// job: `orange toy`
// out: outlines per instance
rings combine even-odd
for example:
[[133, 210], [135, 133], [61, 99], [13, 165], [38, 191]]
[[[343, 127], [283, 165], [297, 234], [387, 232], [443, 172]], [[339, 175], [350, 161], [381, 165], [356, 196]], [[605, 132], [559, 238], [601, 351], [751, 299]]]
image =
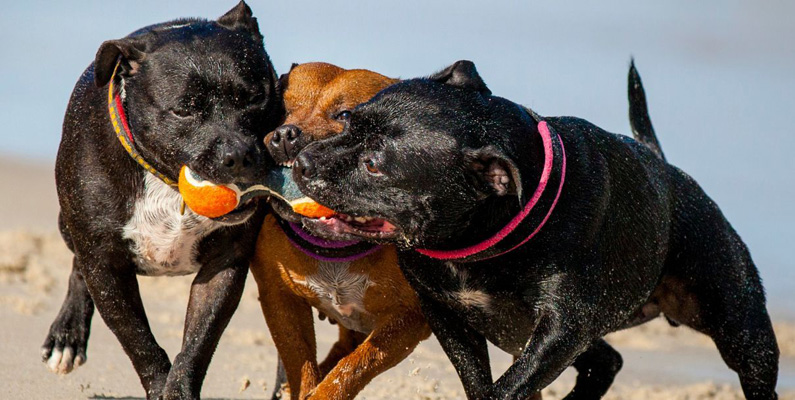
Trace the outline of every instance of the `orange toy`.
[[180, 172], [178, 184], [179, 191], [186, 205], [197, 214], [212, 218], [219, 217], [232, 211], [237, 207], [239, 200], [238, 193], [233, 189], [224, 185], [216, 185], [209, 181], [203, 180], [186, 166], [183, 166]]
[[307, 197], [302, 198], [289, 203], [295, 213], [311, 218], [330, 217], [336, 213], [334, 211], [322, 205]]
[[[294, 186], [293, 182], [289, 180], [289, 188], [282, 193], [263, 185], [255, 185], [242, 191], [235, 184], [225, 185], [218, 185], [203, 179], [194, 172], [188, 166], [183, 166], [180, 171], [178, 187], [185, 203], [191, 210], [197, 214], [212, 218], [220, 217], [234, 210], [238, 205], [243, 197], [247, 199], [257, 196], [275, 196], [287, 202], [296, 213], [311, 218], [329, 217], [335, 214], [334, 211], [301, 194]], [[275, 187], [283, 184], [274, 184]]]

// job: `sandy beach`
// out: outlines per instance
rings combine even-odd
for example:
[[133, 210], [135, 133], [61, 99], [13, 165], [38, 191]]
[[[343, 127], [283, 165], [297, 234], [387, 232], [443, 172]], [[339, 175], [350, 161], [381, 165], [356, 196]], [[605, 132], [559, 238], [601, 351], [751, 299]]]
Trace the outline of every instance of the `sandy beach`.
[[[71, 267], [71, 255], [56, 230], [57, 204], [51, 166], [4, 158], [0, 162], [0, 180], [5, 188], [24, 187], [37, 196], [24, 199], [12, 190], [4, 190], [0, 196], [0, 340], [0, 378], [3, 399], [140, 399], [145, 395], [130, 362], [99, 316], [95, 314], [88, 351], [88, 363], [66, 376], [57, 376], [48, 371], [39, 359], [39, 347], [65, 295], [67, 278]], [[672, 328], [662, 319], [637, 328], [612, 334], [608, 338], [624, 356], [625, 365], [606, 399], [743, 399], [735, 374], [726, 367], [709, 339], [686, 328]], [[209, 370], [202, 394], [205, 399], [269, 399], [274, 379], [277, 355], [259, 308], [253, 279], [249, 279], [241, 304], [222, 340]], [[375, 379], [358, 397], [362, 399], [464, 399], [463, 390], [453, 369], [434, 338], [421, 344], [413, 354], [396, 367]], [[178, 352], [191, 276], [175, 278], [140, 278], [142, 294], [154, 333], [171, 358]], [[782, 399], [795, 399], [795, 322], [774, 320], [782, 354], [779, 392]], [[571, 368], [545, 391], [547, 399], [558, 399], [565, 395], [575, 380]], [[323, 355], [336, 338], [336, 328], [320, 320], [316, 327], [320, 351]], [[492, 348], [493, 369], [496, 377], [510, 364], [510, 356]]]

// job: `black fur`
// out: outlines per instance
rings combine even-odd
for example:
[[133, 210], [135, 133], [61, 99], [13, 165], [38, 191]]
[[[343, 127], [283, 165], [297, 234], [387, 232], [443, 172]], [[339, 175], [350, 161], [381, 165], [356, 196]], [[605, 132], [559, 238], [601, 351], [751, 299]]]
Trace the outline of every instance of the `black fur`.
[[[316, 234], [338, 240], [355, 236], [397, 242], [406, 248], [399, 255], [402, 270], [419, 297], [429, 323], [461, 377], [468, 397], [483, 399], [524, 398], [541, 390], [571, 364], [579, 369], [578, 385], [568, 398], [600, 398], [621, 365], [620, 356], [601, 339], [607, 333], [647, 321], [661, 314], [711, 336], [728, 366], [737, 372], [747, 399], [774, 399], [778, 366], [778, 349], [766, 308], [763, 288], [748, 250], [717, 207], [692, 178], [663, 159], [639, 96], [643, 93], [636, 71], [630, 74], [632, 124], [646, 145], [625, 136], [611, 134], [584, 120], [571, 117], [543, 118], [562, 139], [567, 157], [566, 179], [557, 205], [541, 232], [519, 249], [492, 259], [477, 258], [447, 262], [424, 256], [411, 248], [462, 249], [492, 236], [517, 214], [538, 183], [544, 156], [536, 114], [514, 103], [491, 95], [471, 63], [463, 61], [430, 78], [407, 80], [386, 89], [354, 111], [344, 134], [308, 145], [299, 156], [294, 175], [303, 192], [341, 213], [386, 219], [398, 227], [394, 233], [372, 234], [333, 222], [305, 219], [305, 225]], [[487, 340], [517, 357], [515, 363], [493, 384], [488, 362]], [[506, 174], [517, 190], [496, 190], [473, 155], [486, 153]], [[525, 237], [535, 225], [525, 223], [496, 246], [496, 252], [510, 248]], [[527, 220], [536, 222], [547, 212], [552, 200], [546, 193]], [[479, 305], [461, 301], [463, 290], [488, 295]]]
[[76, 85], [65, 116], [62, 139], [56, 163], [56, 179], [61, 210], [59, 222], [64, 239], [75, 254], [67, 297], [47, 336], [41, 353], [46, 361], [54, 350], [70, 348], [84, 359], [94, 305], [131, 359], [149, 398], [198, 398], [207, 367], [220, 337], [239, 302], [263, 211], [256, 203], [241, 207], [223, 220], [228, 226], [211, 232], [199, 242], [194, 257], [200, 267], [191, 290], [182, 349], [172, 363], [152, 336], [139, 293], [136, 275], [140, 270], [129, 240], [123, 238], [122, 227], [130, 220], [136, 200], [144, 196], [145, 171], [122, 149], [111, 124], [107, 106], [107, 87], [117, 60], [122, 61], [115, 85], [124, 85], [124, 106], [135, 140], [135, 146], [150, 164], [176, 182], [180, 167], [186, 164], [205, 178], [221, 183], [259, 182], [272, 163], [261, 142], [264, 135], [278, 125], [283, 116], [282, 103], [276, 89], [276, 75], [263, 46], [262, 36], [248, 6], [243, 1], [217, 21], [186, 19], [146, 27], [122, 39], [105, 42]]

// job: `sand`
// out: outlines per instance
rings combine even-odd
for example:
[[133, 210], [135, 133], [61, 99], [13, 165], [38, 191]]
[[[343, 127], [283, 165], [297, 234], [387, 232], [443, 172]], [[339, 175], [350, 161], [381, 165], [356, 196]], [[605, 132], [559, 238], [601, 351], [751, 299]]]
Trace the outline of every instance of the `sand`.
[[[57, 205], [51, 163], [31, 163], [0, 157], [0, 181], [5, 189], [0, 196], [0, 351], [4, 356], [0, 358], [0, 397], [7, 399], [138, 399], [145, 395], [127, 357], [97, 313], [93, 321], [87, 363], [67, 376], [56, 376], [47, 370], [39, 357], [39, 348], [65, 295], [67, 279], [71, 266], [71, 255], [62, 242], [56, 228]], [[607, 338], [624, 355], [625, 365], [606, 399], [742, 399], [737, 378], [723, 363], [710, 340], [686, 328], [671, 328], [664, 320], [656, 320], [643, 326], [611, 335]], [[277, 355], [259, 308], [253, 279], [249, 279], [239, 308], [222, 339], [208, 373], [202, 393], [204, 399], [269, 399], [275, 372]], [[358, 397], [362, 399], [464, 399], [463, 390], [452, 367], [435, 339], [431, 338], [420, 345], [412, 355], [396, 367], [375, 379]], [[154, 333], [171, 358], [178, 352], [191, 276], [174, 278], [140, 278], [142, 294]], [[795, 324], [791, 321], [774, 321], [782, 352], [779, 391], [782, 399], [795, 399]], [[560, 399], [574, 383], [574, 373], [570, 369], [544, 391], [548, 399]], [[336, 329], [326, 322], [317, 322], [320, 352], [325, 352], [335, 339]], [[509, 366], [511, 358], [498, 350], [491, 349], [495, 376]], [[31, 195], [24, 197], [6, 188], [25, 187]]]

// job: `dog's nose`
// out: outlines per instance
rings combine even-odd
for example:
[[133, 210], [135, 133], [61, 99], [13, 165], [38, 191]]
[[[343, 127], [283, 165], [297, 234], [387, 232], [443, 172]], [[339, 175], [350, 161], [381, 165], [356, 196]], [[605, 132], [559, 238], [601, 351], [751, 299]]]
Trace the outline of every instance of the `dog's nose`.
[[300, 136], [302, 135], [301, 129], [294, 125], [282, 125], [274, 130], [274, 132], [268, 144], [269, 150], [277, 162], [287, 162], [294, 159], [300, 149], [298, 145]]
[[312, 178], [315, 172], [315, 167], [311, 157], [304, 152], [298, 155], [294, 164], [293, 168], [296, 169], [303, 178], [308, 179]]
[[222, 164], [224, 168], [233, 174], [238, 175], [245, 169], [250, 167], [253, 163], [252, 155], [247, 150], [240, 148], [235, 149], [230, 149], [223, 155]]

